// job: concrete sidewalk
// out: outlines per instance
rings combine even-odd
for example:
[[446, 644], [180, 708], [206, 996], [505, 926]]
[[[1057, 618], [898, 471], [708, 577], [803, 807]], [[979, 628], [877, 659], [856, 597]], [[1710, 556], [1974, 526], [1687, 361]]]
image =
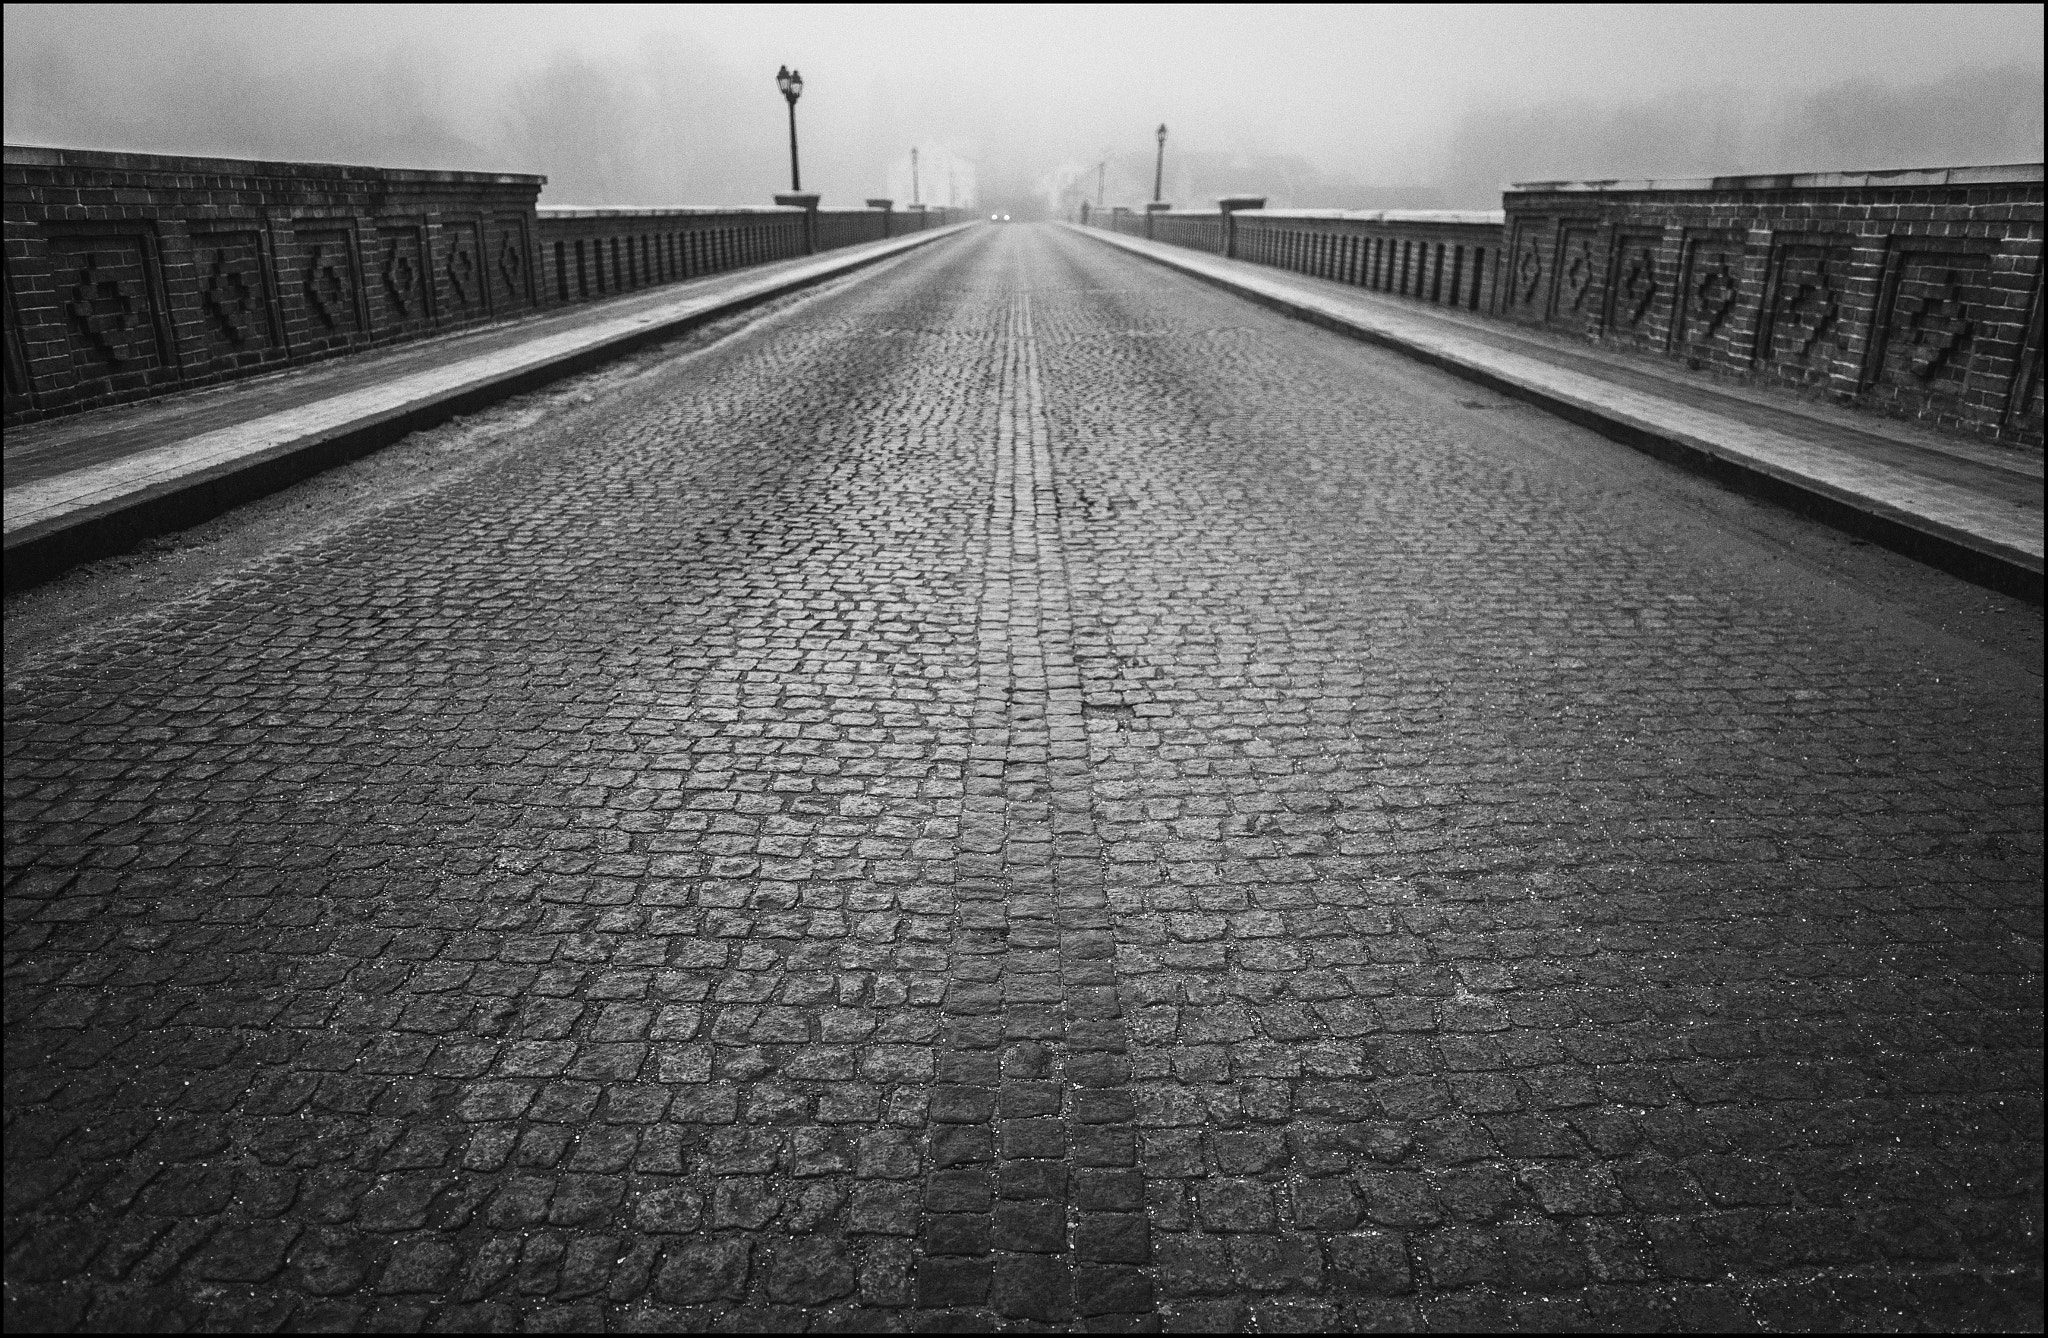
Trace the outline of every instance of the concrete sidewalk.
[[1638, 449], [1687, 466], [1974, 581], [2038, 604], [2043, 598], [2043, 478], [2041, 457], [1785, 396], [1719, 385], [1644, 360], [1583, 348], [1469, 315], [1381, 296], [1336, 283], [1098, 230], [1075, 228], [1086, 235], [1327, 328], [1400, 351], [1557, 414]]
[[70, 567], [120, 552], [151, 536], [186, 527], [447, 419], [601, 364], [628, 351], [957, 233], [961, 225], [672, 285], [563, 311], [203, 390], [9, 429], [5, 449], [5, 586], [10, 591], [40, 582]]

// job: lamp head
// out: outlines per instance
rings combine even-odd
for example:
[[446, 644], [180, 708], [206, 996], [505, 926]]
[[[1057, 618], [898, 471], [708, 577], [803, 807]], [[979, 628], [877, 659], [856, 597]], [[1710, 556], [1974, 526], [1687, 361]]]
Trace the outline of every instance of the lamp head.
[[1158, 128], [1156, 133], [1156, 137], [1161, 146], [1166, 141], [1167, 135], [1167, 127], [1163, 122]]
[[791, 70], [785, 66], [778, 69], [776, 84], [779, 90], [792, 103], [800, 97], [803, 85], [800, 73]]

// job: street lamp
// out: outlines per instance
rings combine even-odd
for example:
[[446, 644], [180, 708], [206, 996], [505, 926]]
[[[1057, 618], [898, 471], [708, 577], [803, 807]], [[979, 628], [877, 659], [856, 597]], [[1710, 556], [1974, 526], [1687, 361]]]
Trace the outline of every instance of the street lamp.
[[792, 192], [801, 192], [796, 126], [794, 114], [796, 104], [803, 90], [803, 82], [799, 72], [793, 71], [784, 66], [779, 68], [775, 83], [787, 102], [789, 115], [790, 149], [792, 181]]
[[1158, 146], [1155, 170], [1155, 187], [1152, 199], [1158, 202], [1162, 197], [1163, 169], [1163, 151], [1167, 136], [1167, 126], [1163, 123], [1157, 128], [1156, 137]]

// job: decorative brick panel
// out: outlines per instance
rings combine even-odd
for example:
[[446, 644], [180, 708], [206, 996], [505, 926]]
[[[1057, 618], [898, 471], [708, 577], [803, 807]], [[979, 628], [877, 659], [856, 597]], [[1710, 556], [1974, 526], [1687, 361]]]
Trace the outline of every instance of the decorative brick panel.
[[1877, 379], [1883, 384], [1927, 386], [1940, 381], [1957, 382], [1965, 372], [1988, 302], [1992, 257], [1986, 251], [1965, 245], [1922, 243], [1909, 249], [1901, 248], [1888, 276]]
[[[293, 284], [288, 289], [288, 325], [295, 350], [305, 355], [347, 348], [365, 327], [357, 290], [358, 267], [351, 228], [301, 225], [293, 230], [286, 270]], [[289, 304], [295, 297], [296, 310]]]
[[487, 315], [489, 310], [488, 281], [479, 221], [473, 220], [445, 221], [440, 230], [438, 252], [439, 292], [443, 308], [454, 321], [472, 320]]
[[2039, 441], [2043, 432], [2044, 410], [2043, 290], [2037, 252], [2034, 285], [2029, 303], [2023, 343], [2005, 402], [2002, 406], [2003, 425], [2009, 434]]
[[376, 247], [366, 287], [370, 301], [373, 327], [381, 336], [401, 336], [426, 329], [433, 322], [433, 286], [429, 266], [424, 220], [380, 227], [377, 231]]
[[1559, 225], [1555, 266], [1557, 281], [1552, 290], [1549, 320], [1562, 326], [1594, 332], [1599, 330], [1601, 309], [1600, 298], [1606, 257], [1601, 242], [1601, 228], [1596, 222], [1568, 220]]
[[257, 230], [237, 228], [194, 232], [190, 240], [200, 300], [197, 325], [203, 366], [210, 371], [260, 366], [283, 355], [264, 233]]
[[1617, 342], [1643, 348], [1661, 348], [1670, 323], [1673, 296], [1677, 286], [1673, 266], [1665, 256], [1665, 231], [1622, 228], [1614, 233], [1605, 283], [1603, 333]]
[[536, 300], [531, 279], [530, 243], [527, 219], [520, 217], [499, 217], [490, 223], [487, 267], [491, 302], [495, 309], [505, 311], [532, 305]]
[[[2037, 165], [1671, 182], [1544, 183], [1517, 187], [1504, 197], [1512, 260], [1499, 315], [1629, 348], [1660, 352], [1712, 374], [1847, 400], [1942, 427], [2024, 444], [2040, 444], [2037, 309], [2043, 210], [2041, 168]], [[1577, 229], [1597, 223], [1613, 238], [1599, 283], [1603, 320], [1589, 323], [1574, 263]]]
[[1798, 386], [1825, 386], [1835, 368], [1853, 356], [1847, 337], [1853, 318], [1849, 311], [1854, 253], [1847, 234], [1779, 233], [1773, 236], [1766, 299], [1758, 337], [1757, 360], [1768, 374]]
[[10, 421], [31, 411], [33, 406], [29, 393], [30, 378], [26, 346], [22, 336], [21, 323], [16, 311], [15, 295], [10, 281], [5, 293], [4, 320], [4, 341], [5, 349], [4, 374], [5, 412]]
[[[429, 334], [469, 320], [533, 310], [531, 220], [541, 177], [156, 156], [8, 147], [5, 160], [8, 327], [7, 422], [17, 422], [196, 386]], [[469, 223], [491, 218], [513, 253], [500, 246], [494, 280], [475, 254], [477, 301], [455, 308], [438, 300], [434, 246], [444, 216]]]
[[1527, 216], [1513, 220], [1506, 281], [1504, 314], [1512, 319], [1541, 321], [1550, 305], [1548, 288], [1555, 271], [1550, 256], [1554, 220], [1540, 216]]
[[73, 383], [104, 383], [116, 393], [141, 390], [176, 378], [177, 370], [169, 354], [154, 237], [145, 231], [94, 230], [89, 232], [55, 231], [44, 237], [47, 271], [67, 349]]
[[1696, 358], [1710, 356], [1725, 346], [1740, 304], [1744, 237], [1739, 233], [1721, 230], [1688, 231], [1683, 240], [1678, 316], [1670, 332], [1673, 351]]

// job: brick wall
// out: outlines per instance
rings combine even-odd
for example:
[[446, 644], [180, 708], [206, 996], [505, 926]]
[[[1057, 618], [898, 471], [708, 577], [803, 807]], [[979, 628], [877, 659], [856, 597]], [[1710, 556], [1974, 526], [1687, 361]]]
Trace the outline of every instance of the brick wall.
[[891, 234], [890, 224], [895, 221], [893, 212], [880, 209], [821, 209], [817, 213], [817, 246], [820, 251], [884, 239]]
[[4, 158], [6, 287], [6, 416], [13, 422], [202, 385], [532, 310], [538, 301], [533, 208], [544, 178], [518, 175], [395, 170], [318, 164], [272, 163], [7, 147]]
[[863, 208], [807, 211], [796, 207], [647, 210], [542, 208], [540, 176], [422, 171], [9, 147], [5, 148], [5, 421], [15, 423], [157, 395], [614, 294], [958, 222], [961, 210]]
[[[804, 209], [793, 206], [750, 208], [606, 209], [542, 206], [537, 209], [542, 301], [550, 305], [596, 299], [650, 286], [808, 254], [811, 248]], [[817, 209], [815, 220], [817, 251], [870, 242], [959, 221], [963, 210]]]
[[1503, 214], [1491, 211], [1320, 211], [1316, 210], [1158, 211], [1142, 214], [1119, 207], [1090, 213], [1088, 223], [1128, 235], [1140, 236], [1438, 304], [1486, 310], [1502, 254]]
[[1219, 212], [1180, 212], [1156, 211], [1145, 217], [1123, 215], [1137, 225], [1138, 231], [1142, 234], [1149, 220], [1150, 236], [1156, 240], [1193, 249], [1220, 252], [1224, 251], [1227, 216]]
[[1433, 304], [1484, 311], [1499, 268], [1503, 217], [1492, 211], [1342, 211], [1258, 210], [1233, 213], [1231, 251], [1236, 257]]
[[1496, 309], [1505, 318], [1673, 359], [1710, 374], [1858, 403], [1944, 428], [2036, 446], [2042, 441], [2041, 327], [2042, 167], [2036, 165], [1666, 181], [1522, 184], [1505, 195], [1511, 266]]
[[713, 209], [634, 210], [542, 207], [537, 211], [544, 299], [549, 305], [597, 299], [654, 285], [807, 254], [805, 210], [792, 207]]
[[1091, 211], [1088, 224], [1442, 305], [1450, 305], [1653, 357], [1675, 359], [1703, 373], [1869, 407], [1947, 429], [2038, 448], [2042, 442], [2042, 166], [2035, 165], [1668, 181], [1525, 183], [1506, 192], [1501, 212], [1242, 210], [1234, 213]]

